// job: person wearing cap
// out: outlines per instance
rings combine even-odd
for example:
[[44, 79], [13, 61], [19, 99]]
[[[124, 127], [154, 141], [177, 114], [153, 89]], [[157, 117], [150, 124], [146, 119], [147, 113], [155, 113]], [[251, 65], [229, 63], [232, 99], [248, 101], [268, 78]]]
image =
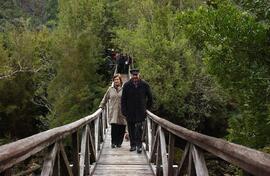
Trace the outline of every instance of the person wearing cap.
[[150, 88], [150, 87], [147, 82], [141, 79], [140, 78], [139, 70], [137, 69], [131, 69], [130, 72], [132, 76], [130, 80], [124, 84], [123, 89], [121, 100], [121, 107], [122, 113], [127, 119], [129, 136], [130, 138], [130, 151], [135, 151], [137, 147], [137, 153], [141, 153], [142, 151], [142, 134], [143, 122], [145, 121], [146, 115], [146, 109], [149, 109], [152, 105], [152, 94]]
[[122, 93], [122, 82], [121, 75], [117, 74], [113, 76], [113, 86], [110, 86], [104, 96], [99, 106], [101, 108], [105, 108], [106, 103], [109, 101], [109, 121], [111, 125], [111, 148], [120, 147], [123, 141], [124, 136], [127, 122], [126, 121], [126, 117], [123, 116], [121, 112], [121, 102], [120, 104]]

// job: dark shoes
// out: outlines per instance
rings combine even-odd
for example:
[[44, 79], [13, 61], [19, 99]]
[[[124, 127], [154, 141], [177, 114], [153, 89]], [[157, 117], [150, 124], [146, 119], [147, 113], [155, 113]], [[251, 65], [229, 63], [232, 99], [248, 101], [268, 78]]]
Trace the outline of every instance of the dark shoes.
[[131, 152], [136, 150], [136, 147], [132, 146], [134, 147], [131, 147], [129, 151], [131, 151]]
[[120, 148], [121, 148], [121, 144], [113, 144], [112, 143], [111, 148], [117, 148], [115, 147]]
[[137, 147], [137, 153], [142, 153], [142, 148], [141, 147]]
[[[137, 153], [142, 153], [142, 148], [141, 147], [137, 147]], [[130, 150], [131, 152], [136, 150], [136, 147], [131, 147]]]

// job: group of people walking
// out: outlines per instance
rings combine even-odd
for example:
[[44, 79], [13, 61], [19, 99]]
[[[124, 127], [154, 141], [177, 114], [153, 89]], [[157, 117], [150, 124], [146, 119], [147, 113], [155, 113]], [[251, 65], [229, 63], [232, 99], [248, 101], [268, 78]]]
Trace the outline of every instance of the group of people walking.
[[105, 52], [106, 57], [109, 57], [111, 61], [114, 65], [117, 65], [118, 69], [118, 73], [123, 74], [128, 74], [129, 65], [131, 65], [133, 64], [133, 60], [131, 56], [127, 54], [119, 52], [117, 52], [113, 49], [107, 49]]
[[100, 104], [100, 108], [104, 108], [106, 103], [109, 101], [109, 118], [111, 126], [111, 148], [121, 147], [126, 129], [127, 127], [130, 141], [130, 151], [135, 151], [136, 149], [138, 154], [142, 152], [142, 138], [143, 126], [146, 116], [146, 109], [149, 109], [152, 105], [152, 95], [149, 84], [141, 79], [138, 69], [131, 69], [130, 72], [132, 76], [130, 80], [123, 85], [120, 73], [113, 76], [113, 86], [109, 87], [102, 100]]

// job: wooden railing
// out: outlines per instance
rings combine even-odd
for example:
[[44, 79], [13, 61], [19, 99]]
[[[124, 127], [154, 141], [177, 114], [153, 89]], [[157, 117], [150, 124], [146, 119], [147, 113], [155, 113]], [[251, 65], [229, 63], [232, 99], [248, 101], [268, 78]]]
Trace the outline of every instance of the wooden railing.
[[[204, 135], [184, 128], [159, 117], [147, 110], [147, 119], [144, 132], [144, 137], [145, 141], [144, 146], [148, 158], [154, 172], [157, 176], [162, 175], [166, 176], [181, 175], [192, 175], [205, 176], [209, 175], [204, 156], [207, 152], [241, 168], [249, 173], [260, 176], [270, 176], [270, 155], [262, 152], [239, 145], [228, 142], [224, 140]], [[49, 176], [53, 175], [62, 176], [78, 176], [91, 175], [94, 170], [100, 154], [108, 124], [108, 103], [103, 110], [99, 109], [94, 113], [75, 122], [40, 133], [32, 136], [6, 145], [0, 146], [0, 176], [7, 176], [14, 175], [12, 168], [28, 158], [42, 152], [46, 155], [45, 156], [40, 176]], [[185, 146], [183, 149], [182, 158], [175, 165], [175, 149], [176, 151], [175, 140], [178, 138], [185, 142]], [[66, 153], [64, 140], [71, 137], [71, 153], [68, 158]]]
[[[145, 141], [144, 146], [146, 150], [146, 153], [153, 170], [157, 176], [162, 175], [166, 176], [181, 175], [192, 175], [205, 176], [209, 175], [204, 156], [204, 154], [208, 152], [215, 156], [239, 167], [251, 174], [261, 176], [270, 176], [270, 155], [262, 152], [239, 145], [217, 138], [207, 136], [184, 128], [159, 117], [147, 110], [147, 118], [144, 135]], [[176, 138], [186, 141], [181, 160], [175, 166], [174, 162], [175, 150], [175, 142]]]
[[[12, 171], [12, 167], [32, 156], [36, 155], [37, 153], [44, 152], [45, 156], [41, 173], [41, 176], [49, 176], [53, 175], [62, 176], [82, 176], [91, 174], [95, 167], [95, 163], [99, 157], [108, 124], [107, 120], [108, 110], [108, 106], [103, 110], [99, 109], [94, 113], [75, 122], [43, 132], [37, 134], [0, 147], [0, 176], [16, 175]], [[68, 158], [66, 153], [64, 140], [69, 137], [71, 137], [71, 156]]]

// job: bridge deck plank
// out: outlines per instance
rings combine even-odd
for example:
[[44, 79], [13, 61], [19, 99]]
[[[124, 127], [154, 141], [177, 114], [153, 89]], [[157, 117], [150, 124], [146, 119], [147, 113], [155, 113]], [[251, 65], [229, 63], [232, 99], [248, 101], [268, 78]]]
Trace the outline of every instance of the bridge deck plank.
[[146, 157], [143, 153], [138, 155], [136, 151], [130, 152], [129, 149], [129, 141], [124, 141], [121, 147], [122, 148], [111, 148], [111, 142], [110, 128], [109, 131], [106, 135], [105, 143], [104, 144], [99, 160], [98, 160], [96, 168], [93, 174], [94, 176], [101, 175], [112, 175], [122, 176], [126, 175], [131, 176], [138, 176], [140, 175], [153, 176], [153, 173], [147, 161]]

